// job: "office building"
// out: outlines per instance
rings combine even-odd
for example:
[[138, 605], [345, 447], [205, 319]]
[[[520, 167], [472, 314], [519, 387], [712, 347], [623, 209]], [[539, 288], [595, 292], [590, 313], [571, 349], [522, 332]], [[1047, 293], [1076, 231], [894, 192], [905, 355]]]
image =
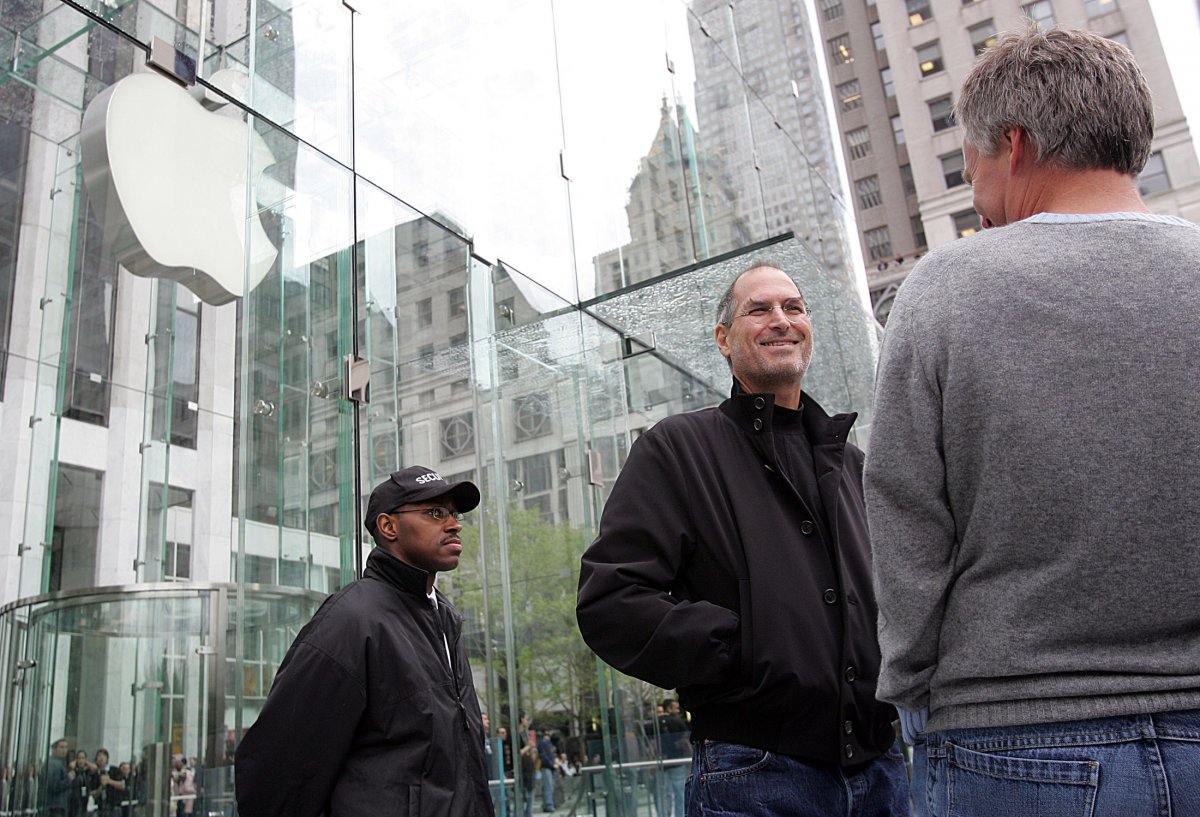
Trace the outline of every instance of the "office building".
[[1140, 190], [1152, 211], [1200, 221], [1200, 171], [1195, 144], [1179, 103], [1175, 78], [1169, 70], [1148, 0], [908, 0], [887, 3], [871, 0], [819, 0], [821, 36], [826, 45], [845, 159], [876, 316], [884, 320], [897, 287], [922, 251], [980, 229], [969, 189], [962, 181], [961, 131], [950, 116], [954, 100], [977, 55], [1001, 32], [1034, 20], [1040, 25], [1088, 29], [1129, 46], [1143, 69], [1155, 99], [1156, 132], [1153, 151], [1140, 180]]

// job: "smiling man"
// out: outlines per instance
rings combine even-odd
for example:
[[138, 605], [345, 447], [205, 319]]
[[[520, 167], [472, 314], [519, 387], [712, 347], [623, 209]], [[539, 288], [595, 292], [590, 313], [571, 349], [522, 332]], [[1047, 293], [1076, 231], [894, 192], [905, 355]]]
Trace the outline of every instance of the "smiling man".
[[715, 339], [733, 374], [732, 396], [718, 407], [665, 418], [637, 440], [604, 508], [598, 537], [583, 557], [577, 612], [582, 635], [597, 654], [616, 668], [666, 689], [678, 689], [680, 702], [692, 713], [692, 768], [686, 787], [686, 814], [806, 815], [855, 814], [871, 817], [909, 814], [907, 772], [893, 735], [894, 709], [874, 699], [879, 660], [862, 488], [862, 452], [847, 441], [855, 414], [828, 415], [801, 387], [814, 347], [808, 305], [794, 281], [776, 264], [760, 260], [735, 277], [718, 305]]
[[364, 817], [388, 814], [486, 817], [492, 813], [483, 753], [482, 717], [461, 635], [461, 617], [434, 587], [436, 573], [457, 569], [462, 551], [460, 515], [478, 506], [481, 494], [472, 482], [447, 483], [438, 473], [420, 465], [397, 471], [371, 492], [364, 523], [376, 543], [362, 578], [330, 597], [300, 632], [284, 660], [260, 716], [242, 740], [236, 754], [236, 791], [241, 817]]

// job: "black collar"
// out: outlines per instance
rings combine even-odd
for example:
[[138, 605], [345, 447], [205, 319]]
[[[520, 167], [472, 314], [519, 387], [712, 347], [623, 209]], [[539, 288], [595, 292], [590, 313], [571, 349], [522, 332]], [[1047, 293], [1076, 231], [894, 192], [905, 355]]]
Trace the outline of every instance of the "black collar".
[[[720, 410], [746, 432], [754, 434], [770, 434], [772, 419], [775, 397], [774, 393], [747, 393], [735, 379], [730, 398], [721, 404]], [[806, 392], [802, 391], [800, 407], [805, 430], [813, 444], [843, 444], [858, 415], [854, 412], [838, 414], [831, 416]]]
[[404, 562], [389, 553], [382, 546], [376, 546], [368, 556], [367, 565], [363, 575], [364, 578], [376, 578], [394, 586], [401, 590], [427, 598], [428, 594], [426, 590], [429, 573]]

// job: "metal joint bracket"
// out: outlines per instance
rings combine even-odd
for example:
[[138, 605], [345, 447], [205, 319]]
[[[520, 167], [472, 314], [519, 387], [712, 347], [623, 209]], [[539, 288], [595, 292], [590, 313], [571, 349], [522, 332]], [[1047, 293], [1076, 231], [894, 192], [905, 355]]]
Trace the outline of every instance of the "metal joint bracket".
[[370, 403], [370, 368], [369, 359], [351, 354], [344, 357], [343, 377], [344, 389], [343, 397], [350, 402], [361, 403]]
[[179, 50], [172, 44], [158, 37], [154, 37], [151, 41], [147, 64], [164, 76], [184, 86], [190, 86], [195, 84], [197, 76], [197, 69], [196, 60]]
[[602, 487], [604, 483], [603, 464], [601, 453], [597, 450], [588, 448], [587, 452], [588, 466], [588, 484], [595, 487]]
[[653, 352], [656, 348], [656, 340], [655, 333], [651, 332], [648, 336], [643, 337], [639, 337], [631, 335], [623, 335], [621, 338], [621, 355], [622, 359], [626, 359], [649, 352]]

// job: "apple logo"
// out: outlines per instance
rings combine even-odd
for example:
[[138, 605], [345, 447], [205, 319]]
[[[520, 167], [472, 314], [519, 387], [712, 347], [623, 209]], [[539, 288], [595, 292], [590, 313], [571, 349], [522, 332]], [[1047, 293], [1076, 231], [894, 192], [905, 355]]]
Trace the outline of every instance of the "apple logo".
[[[84, 114], [81, 133], [84, 182], [116, 260], [135, 275], [175, 279], [211, 306], [230, 302], [256, 286], [266, 276], [278, 254], [257, 217], [247, 213], [247, 178], [255, 179], [276, 160], [263, 138], [238, 117], [208, 111], [180, 85], [152, 71], [129, 75], [98, 94]], [[252, 141], [248, 158], [247, 133]]]

